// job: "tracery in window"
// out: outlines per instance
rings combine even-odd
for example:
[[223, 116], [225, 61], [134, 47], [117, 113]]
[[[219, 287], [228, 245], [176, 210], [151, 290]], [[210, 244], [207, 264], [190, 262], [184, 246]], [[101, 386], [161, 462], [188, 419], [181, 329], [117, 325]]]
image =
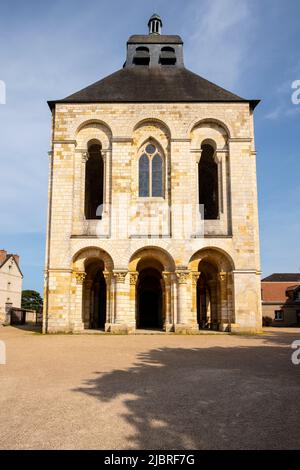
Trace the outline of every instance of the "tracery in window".
[[149, 143], [141, 150], [141, 155], [139, 159], [139, 197], [163, 197], [163, 159], [161, 153], [155, 144]]

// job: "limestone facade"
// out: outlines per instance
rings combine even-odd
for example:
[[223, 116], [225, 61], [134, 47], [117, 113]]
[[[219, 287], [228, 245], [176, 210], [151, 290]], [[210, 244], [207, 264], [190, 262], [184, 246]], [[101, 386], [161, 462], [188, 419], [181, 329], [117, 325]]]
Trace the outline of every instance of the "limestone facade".
[[[102, 266], [106, 285], [106, 307], [105, 330], [110, 331], [134, 331], [137, 324], [137, 288], [141, 266], [155, 266], [160, 273], [162, 288], [162, 327], [166, 330], [184, 331], [198, 328], [197, 313], [197, 291], [203, 262], [207, 271], [212, 270], [211, 279], [211, 326], [220, 329], [260, 330], [261, 323], [260, 270], [256, 176], [256, 159], [253, 128], [253, 115], [248, 103], [125, 103], [65, 104], [57, 104], [53, 119], [52, 150], [49, 154], [49, 207], [45, 291], [44, 332], [81, 331], [88, 326], [88, 292], [93, 276], [88, 267], [96, 263]], [[202, 142], [209, 141], [214, 143], [218, 170], [220, 217], [216, 220], [205, 220], [200, 231], [195, 208], [198, 204], [198, 169]], [[86, 220], [84, 212], [85, 173], [89, 141], [99, 141], [104, 165], [104, 207], [102, 220]], [[138, 198], [138, 160], [141, 147], [148, 142], [156, 143], [163, 155], [164, 177], [164, 193], [162, 198]], [[184, 210], [191, 211], [190, 224], [183, 230], [181, 215]], [[153, 213], [157, 223], [150, 224]]]

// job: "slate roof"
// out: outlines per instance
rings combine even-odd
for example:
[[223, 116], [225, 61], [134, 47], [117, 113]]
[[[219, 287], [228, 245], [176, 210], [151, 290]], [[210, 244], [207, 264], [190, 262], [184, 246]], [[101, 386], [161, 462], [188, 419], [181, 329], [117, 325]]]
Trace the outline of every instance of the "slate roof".
[[[253, 110], [259, 102], [258, 100], [246, 100], [214, 84], [183, 67], [168, 66], [158, 67], [136, 66], [138, 67], [126, 67], [79, 91], [61, 100], [53, 101], [48, 101], [51, 110], [56, 103], [94, 103], [101, 102], [105, 103], [128, 102], [132, 102], [136, 103], [143, 102], [226, 102], [249, 103]], [[159, 36], [160, 44], [164, 36]], [[146, 37], [151, 39], [151, 35]]]
[[262, 282], [300, 282], [300, 273], [273, 273], [273, 274], [263, 279], [262, 278]]

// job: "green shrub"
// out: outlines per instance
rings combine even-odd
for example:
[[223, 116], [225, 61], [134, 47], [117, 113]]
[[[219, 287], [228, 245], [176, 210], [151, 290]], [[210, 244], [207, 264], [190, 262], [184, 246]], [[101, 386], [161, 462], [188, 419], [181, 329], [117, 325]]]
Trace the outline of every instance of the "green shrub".
[[273, 322], [272, 318], [267, 316], [264, 316], [263, 319], [263, 326], [266, 327], [271, 326]]

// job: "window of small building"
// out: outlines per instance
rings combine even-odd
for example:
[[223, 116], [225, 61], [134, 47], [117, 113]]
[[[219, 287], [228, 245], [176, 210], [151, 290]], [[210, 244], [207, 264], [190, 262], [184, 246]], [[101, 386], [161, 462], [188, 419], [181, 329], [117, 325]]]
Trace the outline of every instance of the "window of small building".
[[276, 310], [275, 313], [275, 321], [283, 321], [284, 317], [283, 312], [282, 310]]

